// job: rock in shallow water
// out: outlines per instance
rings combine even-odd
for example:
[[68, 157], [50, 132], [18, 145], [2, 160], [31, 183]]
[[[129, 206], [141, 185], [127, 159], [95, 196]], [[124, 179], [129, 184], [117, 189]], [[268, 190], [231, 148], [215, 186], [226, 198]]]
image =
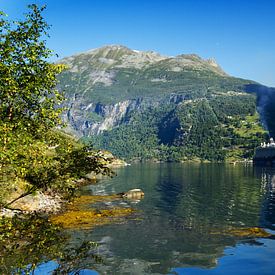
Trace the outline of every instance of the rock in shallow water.
[[134, 199], [140, 199], [144, 197], [144, 192], [140, 189], [132, 189], [125, 193], [121, 193], [121, 194], [123, 198]]

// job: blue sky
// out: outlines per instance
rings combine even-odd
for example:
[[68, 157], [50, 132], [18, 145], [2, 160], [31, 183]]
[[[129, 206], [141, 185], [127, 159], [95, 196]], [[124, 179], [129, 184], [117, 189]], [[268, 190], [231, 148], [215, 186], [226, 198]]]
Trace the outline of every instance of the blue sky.
[[110, 44], [120, 44], [136, 50], [153, 50], [165, 55], [175, 55], [185, 53], [195, 53], [205, 58], [215, 58], [226, 72], [234, 76], [255, 80], [266, 85], [275, 87], [275, 0], [150, 0], [38, 0], [0, 0], [0, 9], [6, 12], [11, 19], [21, 17], [26, 10], [26, 5], [32, 3], [48, 5], [44, 15], [48, 23], [52, 25], [50, 32], [51, 37], [48, 41], [48, 46], [62, 57]]

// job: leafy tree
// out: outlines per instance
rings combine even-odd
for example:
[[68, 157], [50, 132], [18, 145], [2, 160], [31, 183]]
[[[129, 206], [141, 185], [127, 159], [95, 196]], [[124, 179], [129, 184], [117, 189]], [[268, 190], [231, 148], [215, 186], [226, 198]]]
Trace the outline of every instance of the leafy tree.
[[[26, 16], [25, 21], [15, 21], [9, 22], [4, 13], [0, 14], [0, 96], [0, 111], [1, 147], [4, 149], [0, 157], [1, 162], [6, 161], [12, 156], [4, 153], [13, 145], [13, 139], [14, 135], [18, 130], [30, 133], [36, 137], [40, 136], [48, 129], [60, 123], [59, 115], [62, 109], [55, 107], [61, 103], [63, 97], [55, 88], [57, 83], [56, 76], [64, 69], [64, 65], [58, 65], [47, 62], [52, 53], [46, 46], [46, 42], [42, 38], [47, 35], [48, 26], [42, 17], [41, 14], [45, 7], [39, 8], [35, 5], [29, 5], [31, 10]], [[27, 138], [21, 135], [22, 143], [27, 142]]]
[[[67, 193], [74, 189], [73, 180], [80, 178], [88, 172], [102, 173], [109, 174], [110, 170], [105, 165], [107, 160], [99, 154], [91, 152], [90, 147], [79, 144], [72, 138], [55, 130], [56, 126], [61, 125], [60, 113], [64, 110], [60, 107], [64, 97], [56, 88], [57, 82], [57, 76], [66, 66], [51, 63], [47, 60], [54, 54], [46, 46], [45, 38], [48, 37], [48, 31], [49, 27], [41, 15], [45, 7], [40, 8], [36, 5], [29, 5], [30, 12], [26, 14], [24, 21], [8, 21], [4, 13], [0, 12], [0, 149], [0, 204], [7, 206], [18, 199], [40, 189], [44, 190], [50, 188], [62, 189]], [[11, 184], [20, 179], [27, 182], [27, 190], [7, 204], [1, 195], [8, 190]]]

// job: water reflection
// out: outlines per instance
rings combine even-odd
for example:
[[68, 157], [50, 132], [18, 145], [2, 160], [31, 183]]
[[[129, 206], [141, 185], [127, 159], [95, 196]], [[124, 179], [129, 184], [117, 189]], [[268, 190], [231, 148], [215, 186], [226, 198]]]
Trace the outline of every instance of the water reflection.
[[[259, 264], [259, 259], [265, 262], [265, 268], [262, 274], [269, 274], [269, 270], [274, 270], [275, 245], [273, 240], [265, 238], [257, 238], [252, 235], [245, 235], [231, 234], [233, 229], [255, 227], [261, 227], [274, 231], [275, 223], [275, 169], [240, 165], [235, 166], [222, 164], [141, 164], [118, 170], [118, 176], [112, 179], [105, 179], [98, 185], [85, 188], [84, 193], [106, 194], [119, 193], [135, 188], [141, 188], [145, 193], [145, 198], [135, 205], [130, 201], [121, 201], [116, 203], [131, 205], [139, 210], [135, 219], [125, 220], [122, 224], [108, 225], [91, 230], [79, 230], [70, 232], [71, 238], [65, 247], [78, 248], [83, 242], [96, 241], [99, 245], [96, 249], [96, 254], [100, 255], [101, 263], [95, 264], [95, 259], [91, 258], [89, 253], [82, 259], [78, 257], [78, 270], [95, 269], [101, 274], [167, 274], [172, 271], [178, 274], [202, 274], [203, 272], [211, 274], [230, 274], [229, 264], [236, 267], [234, 271], [243, 269], [251, 275]], [[59, 268], [66, 268], [66, 256], [62, 264]], [[44, 265], [38, 270], [46, 270], [50, 266]], [[111, 202], [108, 206], [113, 207]]]
[[256, 176], [261, 178], [261, 185], [262, 189], [265, 194], [262, 203], [261, 211], [260, 224], [263, 227], [268, 228], [272, 230], [275, 230], [275, 168], [273, 167], [255, 167], [254, 170]]
[[199, 225], [204, 226], [219, 227], [233, 225], [251, 226], [258, 224], [259, 214], [258, 210], [263, 192], [257, 178], [253, 178], [247, 174], [247, 167], [237, 167], [221, 165], [210, 165], [192, 165], [181, 167], [177, 169], [173, 166], [164, 167], [167, 171], [167, 175], [160, 177], [157, 181], [157, 189], [160, 194], [160, 199], [157, 205], [163, 212], [167, 212], [174, 218], [188, 224], [188, 227], [194, 227]]
[[[145, 198], [138, 206], [142, 211], [141, 215], [142, 220], [129, 222], [118, 227], [110, 226], [96, 229], [91, 236], [99, 239], [108, 236], [108, 243], [103, 242], [108, 255], [112, 255], [109, 268], [105, 267], [105, 272], [113, 270], [121, 274], [128, 272], [120, 266], [130, 265], [130, 261], [136, 261], [136, 266], [143, 266], [143, 274], [159, 273], [165, 275], [172, 267], [181, 266], [188, 266], [215, 267], [217, 263], [217, 259], [221, 257], [226, 246], [235, 246], [242, 238], [228, 234], [222, 234], [229, 228], [265, 226], [271, 223], [274, 202], [268, 194], [272, 176], [271, 171], [255, 171], [252, 166], [234, 166], [220, 164], [190, 165], [161, 164], [143, 167], [142, 173], [137, 172], [140, 168], [131, 168], [134, 175], [131, 179], [132, 183], [131, 188], [138, 187], [145, 190]], [[123, 182], [129, 182], [129, 170], [120, 173], [118, 178], [113, 181], [113, 185], [120, 191], [124, 188]], [[269, 211], [263, 210], [263, 204]], [[254, 242], [249, 238], [250, 245]], [[261, 241], [255, 244], [261, 245]], [[108, 185], [105, 190], [108, 192]]]

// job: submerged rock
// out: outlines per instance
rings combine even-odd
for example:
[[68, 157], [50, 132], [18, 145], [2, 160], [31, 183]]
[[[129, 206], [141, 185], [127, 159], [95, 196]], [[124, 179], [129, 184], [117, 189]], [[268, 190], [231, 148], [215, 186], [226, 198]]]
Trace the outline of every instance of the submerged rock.
[[118, 194], [120, 195], [124, 198], [133, 199], [140, 199], [144, 197], [144, 192], [140, 189], [132, 189], [127, 192]]

